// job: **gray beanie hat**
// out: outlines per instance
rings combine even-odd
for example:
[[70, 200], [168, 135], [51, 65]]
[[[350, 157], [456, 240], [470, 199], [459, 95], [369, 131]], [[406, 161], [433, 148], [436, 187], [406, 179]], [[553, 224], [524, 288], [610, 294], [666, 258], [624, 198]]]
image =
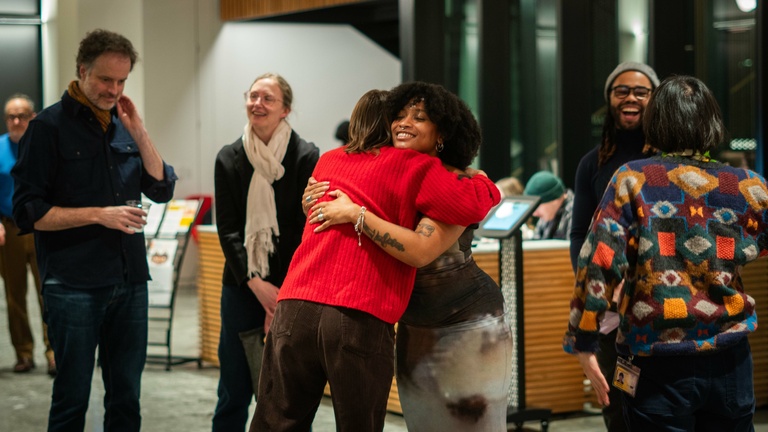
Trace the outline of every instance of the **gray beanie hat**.
[[645, 64], [636, 62], [624, 62], [619, 64], [608, 77], [605, 84], [604, 95], [606, 102], [609, 100], [609, 95], [612, 83], [622, 73], [629, 71], [637, 71], [647, 76], [651, 82], [654, 90], [660, 83], [660, 82], [654, 70], [649, 66]]

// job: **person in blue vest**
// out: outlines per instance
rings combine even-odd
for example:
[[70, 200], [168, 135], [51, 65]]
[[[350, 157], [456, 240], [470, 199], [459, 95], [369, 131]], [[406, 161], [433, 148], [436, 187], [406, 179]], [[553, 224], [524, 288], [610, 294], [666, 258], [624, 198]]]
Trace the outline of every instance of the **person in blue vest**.
[[[26, 94], [16, 93], [6, 100], [4, 113], [8, 132], [0, 137], [0, 218], [2, 222], [0, 228], [5, 234], [5, 243], [0, 249], [0, 273], [4, 281], [8, 315], [8, 326], [17, 361], [13, 368], [13, 373], [23, 373], [31, 371], [35, 366], [33, 350], [35, 344], [29, 320], [27, 304], [28, 280], [28, 270], [33, 274], [40, 312], [44, 311], [34, 242], [32, 236], [18, 236], [18, 228], [12, 218], [12, 198], [14, 183], [10, 172], [17, 160], [19, 142], [26, 131], [30, 120], [35, 117], [34, 101]], [[56, 373], [56, 365], [52, 349], [47, 336], [47, 328], [43, 323], [43, 338], [46, 349], [45, 354], [48, 366], [47, 373], [53, 377]]]

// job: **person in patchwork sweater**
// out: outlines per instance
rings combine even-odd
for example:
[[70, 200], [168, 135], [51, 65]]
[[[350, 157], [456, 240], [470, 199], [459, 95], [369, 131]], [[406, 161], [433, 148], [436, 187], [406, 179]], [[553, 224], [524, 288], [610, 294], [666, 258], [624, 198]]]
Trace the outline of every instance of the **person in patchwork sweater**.
[[[764, 178], [750, 170], [730, 167], [709, 158], [708, 151], [723, 141], [725, 132], [717, 101], [704, 83], [694, 77], [678, 76], [666, 79], [653, 94], [647, 108], [644, 128], [649, 144], [664, 152], [649, 159], [632, 161], [618, 168], [605, 192], [584, 245], [577, 259], [577, 279], [564, 346], [566, 352], [576, 354], [601, 403], [608, 404], [609, 382], [623, 391], [624, 418], [632, 431], [654, 431], [711, 430], [750, 431], [755, 403], [752, 380], [752, 360], [747, 335], [758, 327], [754, 299], [745, 292], [739, 273], [743, 266], [768, 253], [768, 189]], [[619, 302], [620, 324], [616, 343], [619, 354], [616, 375], [622, 373], [625, 380], [603, 376], [596, 360], [600, 330], [600, 317], [606, 312], [616, 289], [623, 289]]]

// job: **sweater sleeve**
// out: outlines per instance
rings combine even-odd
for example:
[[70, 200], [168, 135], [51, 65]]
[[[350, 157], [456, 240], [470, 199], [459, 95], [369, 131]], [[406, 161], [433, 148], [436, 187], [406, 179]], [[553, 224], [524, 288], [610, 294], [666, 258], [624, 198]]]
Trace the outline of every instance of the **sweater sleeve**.
[[482, 221], [492, 207], [500, 202], [500, 192], [494, 183], [484, 175], [477, 175], [472, 178], [460, 178], [455, 174], [447, 171], [435, 157], [422, 168], [425, 170], [416, 202], [416, 207], [419, 212], [426, 216], [445, 223], [453, 225], [467, 226]]
[[613, 178], [601, 201], [593, 224], [583, 246], [588, 257], [584, 262], [580, 260], [576, 275], [574, 294], [570, 303], [570, 317], [563, 345], [567, 353], [596, 352], [598, 348], [600, 318], [609, 307], [615, 288], [619, 285], [628, 266], [627, 248], [634, 233], [631, 231], [633, 214], [631, 200], [624, 199], [620, 201], [617, 195], [622, 186], [618, 173]]

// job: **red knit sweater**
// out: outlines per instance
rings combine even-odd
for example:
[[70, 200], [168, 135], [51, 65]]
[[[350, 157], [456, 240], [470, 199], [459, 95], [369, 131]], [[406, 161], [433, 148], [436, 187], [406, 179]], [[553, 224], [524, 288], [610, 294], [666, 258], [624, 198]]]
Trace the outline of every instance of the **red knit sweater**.
[[[386, 220], [405, 227], [414, 228], [419, 213], [446, 223], [466, 226], [480, 221], [500, 199], [498, 188], [485, 175], [461, 179], [446, 170], [437, 158], [412, 151], [383, 147], [378, 155], [363, 153], [346, 154], [341, 147], [321, 155], [313, 175], [319, 181], [330, 181], [331, 190], [338, 189], [348, 194], [351, 200]], [[412, 291], [416, 269], [405, 264], [390, 256], [366, 237], [360, 248], [353, 224], [335, 225], [320, 233], [312, 232], [316, 226], [306, 223], [302, 242], [296, 251], [281, 289], [278, 300], [296, 299], [364, 311], [388, 323], [395, 323], [403, 314]]]

